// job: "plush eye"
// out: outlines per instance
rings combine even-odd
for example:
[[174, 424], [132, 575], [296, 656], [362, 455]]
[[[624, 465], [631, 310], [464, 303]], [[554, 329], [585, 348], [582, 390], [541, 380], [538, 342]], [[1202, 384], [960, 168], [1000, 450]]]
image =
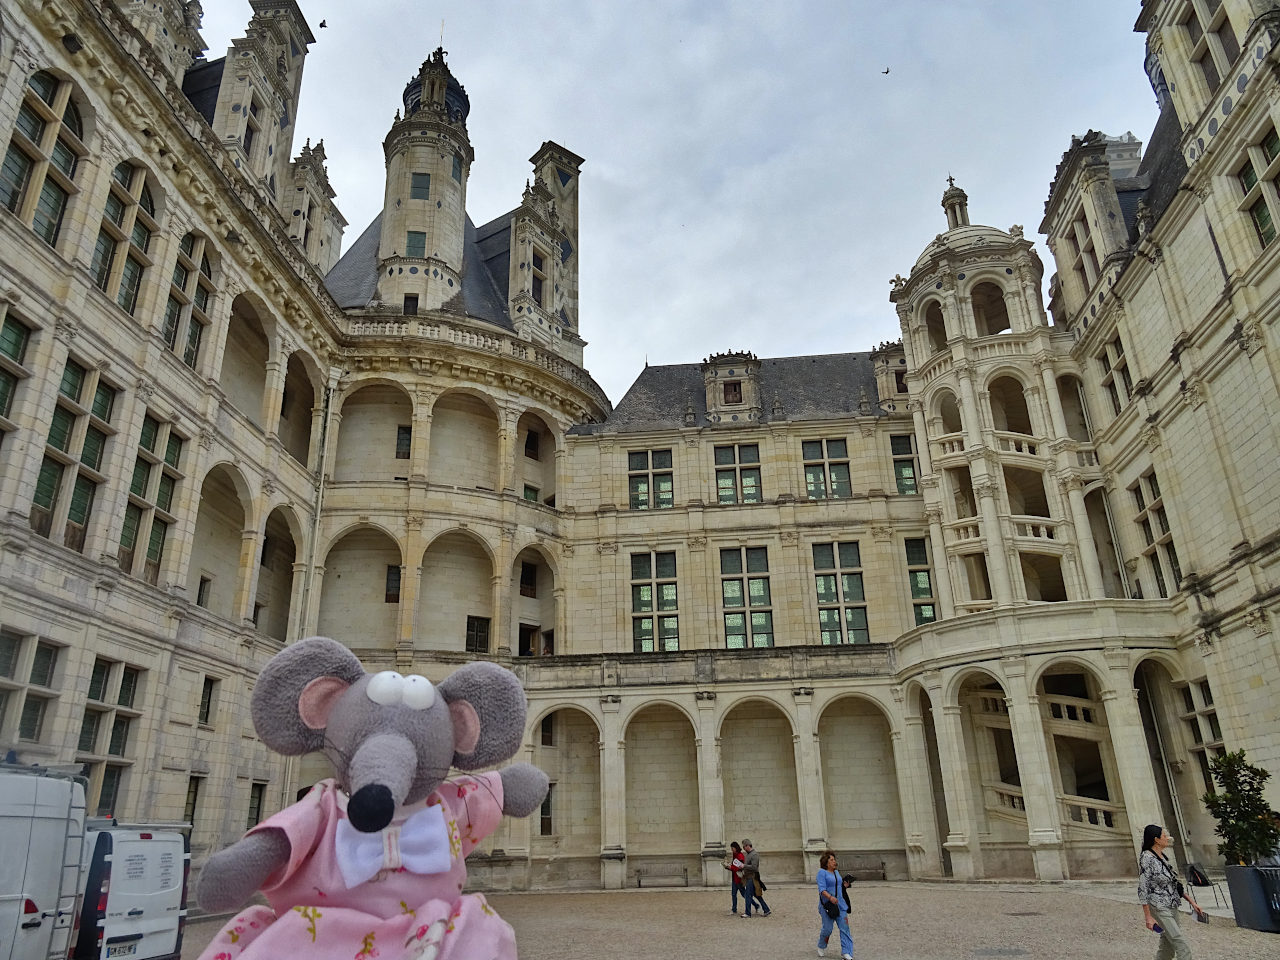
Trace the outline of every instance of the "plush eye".
[[405, 690], [405, 678], [396, 671], [383, 671], [374, 675], [371, 679], [365, 693], [372, 702], [388, 707], [402, 702]]
[[436, 692], [434, 687], [427, 678], [417, 675], [410, 675], [403, 678], [403, 702], [405, 706], [415, 710], [424, 710], [430, 708], [436, 700]]

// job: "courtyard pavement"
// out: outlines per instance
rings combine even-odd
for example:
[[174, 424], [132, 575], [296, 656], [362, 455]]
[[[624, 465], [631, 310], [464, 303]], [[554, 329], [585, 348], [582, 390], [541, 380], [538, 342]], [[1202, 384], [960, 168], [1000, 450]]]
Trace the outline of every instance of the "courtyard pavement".
[[[858, 881], [851, 889], [855, 958], [941, 958], [945, 960], [997, 960], [1003, 958], [1106, 960], [1154, 957], [1159, 938], [1145, 929], [1135, 897], [1136, 881], [1099, 882], [1071, 881], [1059, 884]], [[516, 930], [520, 960], [721, 960], [815, 958], [819, 923], [815, 886], [778, 883], [767, 892], [773, 916], [745, 920], [729, 914], [728, 888], [673, 888], [617, 891], [493, 894], [487, 899]], [[1211, 915], [1210, 925], [1196, 924], [1184, 913], [1185, 926], [1196, 960], [1275, 960], [1280, 957], [1280, 936], [1236, 928], [1229, 906], [1215, 908], [1211, 891], [1203, 888], [1196, 897]], [[216, 918], [189, 922], [182, 960], [194, 960], [221, 926]], [[839, 960], [838, 936], [833, 935], [827, 957]]]

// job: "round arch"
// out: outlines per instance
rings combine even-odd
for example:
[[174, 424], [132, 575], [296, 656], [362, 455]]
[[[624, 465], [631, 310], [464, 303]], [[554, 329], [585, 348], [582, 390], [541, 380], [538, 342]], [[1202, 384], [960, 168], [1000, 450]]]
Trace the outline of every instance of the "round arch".
[[417, 560], [420, 565], [432, 547], [444, 538], [454, 535], [459, 535], [477, 544], [483, 551], [496, 573], [497, 565], [497, 555], [491, 544], [475, 530], [469, 527], [460, 525], [453, 525], [442, 528], [433, 534], [424, 546], [422, 554]]
[[441, 401], [453, 397], [468, 397], [479, 401], [484, 405], [500, 424], [503, 419], [503, 411], [498, 402], [492, 395], [477, 387], [460, 385], [446, 389], [432, 400], [430, 412], [433, 416]]
[[814, 704], [815, 724], [814, 733], [821, 722], [823, 716], [830, 708], [835, 707], [843, 702], [853, 700], [865, 702], [878, 710], [888, 724], [891, 731], [896, 731], [900, 728], [901, 719], [888, 704], [870, 692], [858, 690], [838, 692], [826, 700]]
[[527, 721], [526, 737], [532, 743], [536, 734], [544, 719], [562, 711], [573, 711], [581, 714], [588, 718], [594, 726], [598, 735], [603, 737], [603, 718], [577, 702], [569, 701], [558, 701], [548, 704], [540, 704], [537, 713], [531, 714]]
[[688, 721], [695, 736], [697, 736], [698, 727], [695, 715], [686, 706], [673, 698], [665, 697], [658, 697], [633, 704], [629, 710], [623, 715], [620, 727], [624, 739], [632, 723], [640, 713], [649, 708], [663, 706], [673, 709]]
[[998, 667], [989, 666], [984, 663], [968, 665], [960, 669], [945, 681], [942, 692], [941, 703], [934, 705], [935, 711], [949, 705], [958, 705], [960, 691], [974, 678], [983, 677], [998, 684], [1003, 691], [1008, 691], [1008, 681]]
[[1048, 655], [1045, 659], [1035, 664], [1028, 676], [1029, 689], [1035, 690], [1046, 675], [1055, 672], [1063, 672], [1060, 668], [1064, 666], [1077, 667], [1096, 683], [1099, 693], [1112, 688], [1108, 668], [1097, 651], [1075, 651], [1068, 653]]
[[200, 479], [200, 486], [203, 487], [215, 473], [222, 472], [229, 478], [244, 513], [246, 528], [256, 529], [260, 518], [256, 505], [255, 493], [243, 471], [233, 460], [219, 460], [208, 467]]
[[385, 387], [390, 388], [401, 394], [412, 406], [415, 398], [402, 381], [379, 374], [369, 374], [362, 377], [353, 379], [346, 384], [336, 397], [335, 412], [341, 414], [345, 405], [349, 399], [362, 390], [374, 387]]
[[786, 705], [770, 696], [762, 693], [752, 693], [743, 696], [724, 706], [716, 719], [716, 737], [723, 737], [725, 723], [731, 713], [740, 707], [761, 704], [778, 710], [787, 719], [790, 734], [794, 737], [799, 734], [796, 719]]
[[344, 539], [354, 533], [367, 530], [383, 534], [396, 546], [402, 558], [404, 553], [404, 545], [401, 539], [386, 526], [380, 522], [364, 520], [357, 520], [337, 529], [334, 533], [320, 541], [317, 545], [316, 554], [318, 564], [322, 566], [326, 563], [329, 553]]

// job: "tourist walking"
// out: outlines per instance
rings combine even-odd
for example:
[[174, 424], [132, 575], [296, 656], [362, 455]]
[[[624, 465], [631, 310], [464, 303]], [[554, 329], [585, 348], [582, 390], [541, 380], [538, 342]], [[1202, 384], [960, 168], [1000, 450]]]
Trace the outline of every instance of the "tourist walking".
[[737, 905], [739, 893], [743, 895], [748, 906], [752, 900], [752, 896], [743, 885], [742, 872], [745, 861], [745, 857], [741, 845], [734, 840], [731, 844], [731, 851], [723, 867], [731, 873], [732, 890], [731, 909], [731, 915], [738, 915], [738, 909]]
[[1191, 948], [1179, 924], [1179, 902], [1186, 898], [1198, 920], [1206, 920], [1204, 912], [1178, 878], [1176, 871], [1163, 854], [1171, 839], [1170, 835], [1159, 825], [1152, 824], [1145, 827], [1139, 865], [1138, 899], [1143, 908], [1145, 926], [1161, 935], [1155, 956], [1157, 960], [1192, 960]]
[[820, 856], [817, 880], [821, 928], [818, 940], [818, 957], [825, 957], [828, 941], [834, 925], [839, 930], [842, 960], [852, 960], [853, 942], [848, 923], [849, 904], [847, 892], [848, 880], [842, 879], [837, 870], [837, 858], [834, 852], [826, 850]]
[[742, 845], [745, 855], [742, 873], [746, 897], [746, 904], [744, 918], [751, 918], [752, 898], [758, 900], [763, 912], [763, 916], [767, 917], [771, 915], [771, 911], [763, 897], [764, 886], [760, 876], [760, 855], [754, 848], [751, 839], [744, 839]]

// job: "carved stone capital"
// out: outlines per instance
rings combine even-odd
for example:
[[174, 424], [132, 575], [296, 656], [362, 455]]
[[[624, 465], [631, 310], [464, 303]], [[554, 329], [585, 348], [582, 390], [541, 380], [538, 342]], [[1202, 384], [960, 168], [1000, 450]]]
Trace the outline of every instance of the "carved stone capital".
[[989, 480], [980, 482], [974, 485], [973, 490], [976, 495], [981, 498], [994, 498], [998, 496], [999, 490], [998, 486]]
[[782, 531], [780, 535], [781, 543], [789, 545], [796, 545], [799, 541], [799, 536], [797, 532], [793, 531]]
[[1181, 382], [1180, 389], [1184, 402], [1193, 408], [1199, 408], [1206, 400], [1205, 389], [1202, 381], [1198, 378], [1192, 377]]
[[78, 334], [79, 330], [79, 325], [77, 321], [69, 317], [60, 315], [55, 319], [54, 334], [55, 338], [63, 343], [70, 344]]
[[707, 536], [696, 535], [688, 538], [688, 544], [691, 549], [702, 549], [706, 547], [708, 542]]
[[894, 533], [894, 527], [887, 525], [880, 524], [873, 525], [870, 529], [873, 539], [884, 541], [891, 540]]
[[1268, 614], [1263, 608], [1256, 608], [1248, 612], [1244, 618], [1245, 623], [1249, 625], [1255, 636], [1260, 638], [1271, 632], [1271, 627]]
[[602, 555], [609, 554], [617, 554], [619, 548], [617, 542], [603, 542], [596, 545], [597, 553]]

